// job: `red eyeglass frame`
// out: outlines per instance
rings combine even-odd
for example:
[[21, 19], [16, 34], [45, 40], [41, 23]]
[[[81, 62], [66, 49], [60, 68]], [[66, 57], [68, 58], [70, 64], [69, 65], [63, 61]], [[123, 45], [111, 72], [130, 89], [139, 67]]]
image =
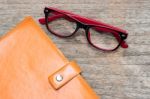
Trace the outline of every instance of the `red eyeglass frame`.
[[[45, 23], [47, 28], [52, 34], [53, 34], [59, 37], [63, 37], [63, 38], [72, 36], [73, 35], [74, 35], [79, 28], [84, 28], [86, 30], [87, 38], [88, 42], [94, 47], [101, 50], [106, 51], [112, 51], [116, 50], [120, 45], [123, 48], [128, 48], [128, 44], [125, 41], [126, 37], [127, 39], [128, 33], [126, 31], [121, 29], [105, 23], [96, 21], [96, 20], [91, 19], [81, 16], [72, 13], [67, 11], [61, 10], [51, 7], [45, 7], [44, 11], [45, 15], [45, 18], [41, 18], [40, 17], [39, 22], [44, 25]], [[90, 28], [92, 27], [99, 27], [95, 29], [100, 30], [101, 30], [113, 33], [113, 34], [116, 38], [119, 44], [118, 45], [116, 48], [109, 50], [101, 48], [98, 47], [93, 44], [90, 39], [90, 33], [88, 33], [89, 29]], [[50, 22], [59, 18], [65, 18], [66, 20], [73, 21], [77, 22], [77, 27], [76, 29], [71, 35], [67, 36], [63, 36], [56, 33], [51, 30], [48, 25], [48, 22]], [[52, 12], [53, 16], [48, 16], [50, 12], [51, 14]]]

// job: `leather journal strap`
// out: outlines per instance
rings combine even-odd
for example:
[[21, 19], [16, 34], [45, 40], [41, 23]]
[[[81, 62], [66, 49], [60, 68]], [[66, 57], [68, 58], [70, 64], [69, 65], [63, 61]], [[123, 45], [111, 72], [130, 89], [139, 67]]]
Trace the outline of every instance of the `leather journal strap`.
[[76, 62], [72, 61], [70, 62], [64, 66], [60, 69], [50, 76], [49, 77], [49, 81], [51, 85], [52, 85], [55, 90], [56, 88], [56, 90], [60, 88], [66, 84], [70, 81], [75, 77], [81, 73], [81, 69], [80, 68], [77, 64]]

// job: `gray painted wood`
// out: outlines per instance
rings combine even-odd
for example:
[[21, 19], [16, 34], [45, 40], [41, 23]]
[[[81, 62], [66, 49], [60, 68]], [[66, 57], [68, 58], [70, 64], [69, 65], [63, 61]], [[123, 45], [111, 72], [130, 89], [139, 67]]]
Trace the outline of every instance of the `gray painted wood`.
[[67, 57], [71, 60], [76, 60], [81, 67], [83, 71], [83, 75], [92, 87], [97, 93], [99, 95], [104, 99], [150, 99], [150, 27], [149, 29], [150, 23], [150, 0], [23, 0], [0, 0], [0, 35], [5, 34], [9, 29], [13, 27], [26, 16], [33, 16], [36, 20], [41, 17], [44, 16], [43, 11], [44, 6], [50, 6], [72, 11], [76, 13], [112, 24], [127, 30], [129, 32], [129, 36], [127, 40], [129, 44], [129, 48], [125, 49], [119, 48], [116, 52], [106, 53], [97, 50], [89, 46], [83, 34], [84, 30], [80, 30], [74, 38], [70, 39], [60, 39], [56, 37], [51, 34], [46, 30], [45, 26], [40, 25], [44, 30], [52, 39], [60, 49], [65, 55]]

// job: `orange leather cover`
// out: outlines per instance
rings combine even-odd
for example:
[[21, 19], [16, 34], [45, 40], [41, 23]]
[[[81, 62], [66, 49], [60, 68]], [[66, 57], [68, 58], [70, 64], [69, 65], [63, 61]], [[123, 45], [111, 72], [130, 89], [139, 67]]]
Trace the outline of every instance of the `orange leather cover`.
[[[55, 45], [51, 40], [34, 21], [31, 17], [27, 17], [13, 29], [5, 35], [0, 39], [0, 99], [100, 99], [82, 77], [80, 74], [81, 71], [78, 65], [74, 62], [69, 62], [68, 60]], [[62, 81], [58, 82], [56, 78], [57, 74], [61, 74], [63, 78]]]

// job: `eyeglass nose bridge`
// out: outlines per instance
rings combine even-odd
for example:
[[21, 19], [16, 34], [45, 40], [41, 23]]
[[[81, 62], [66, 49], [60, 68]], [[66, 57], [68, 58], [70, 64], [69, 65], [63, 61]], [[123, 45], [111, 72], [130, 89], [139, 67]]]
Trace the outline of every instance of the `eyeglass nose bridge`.
[[77, 23], [78, 28], [81, 28], [85, 30], [88, 28], [88, 25], [86, 25], [82, 23], [77, 22], [79, 23]]

